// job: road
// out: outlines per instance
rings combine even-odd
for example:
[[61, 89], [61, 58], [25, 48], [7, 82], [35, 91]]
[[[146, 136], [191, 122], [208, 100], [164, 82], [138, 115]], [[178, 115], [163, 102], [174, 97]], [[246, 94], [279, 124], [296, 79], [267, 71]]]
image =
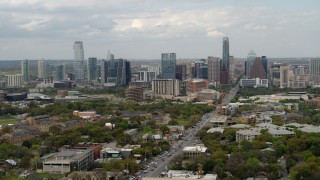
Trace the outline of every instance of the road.
[[[201, 128], [207, 125], [210, 119], [217, 115], [217, 111], [213, 111], [215, 112], [208, 113], [202, 116], [201, 120], [192, 128], [190, 128], [185, 131], [185, 135], [182, 140], [180, 140], [174, 143], [170, 149], [171, 150], [163, 155], [160, 155], [151, 160], [157, 164], [156, 166], [153, 164], [149, 163], [144, 172], [142, 172], [141, 176], [146, 177], [159, 177], [160, 174], [166, 170], [166, 166], [169, 166], [169, 162], [176, 157], [180, 155], [182, 155], [182, 151], [184, 147], [193, 145], [195, 143], [199, 143], [199, 141], [195, 135]], [[237, 93], [239, 86], [238, 84], [237, 86], [230, 90], [228, 94], [223, 100], [222, 104], [225, 105], [229, 103]], [[169, 156], [167, 155], [170, 154]]]

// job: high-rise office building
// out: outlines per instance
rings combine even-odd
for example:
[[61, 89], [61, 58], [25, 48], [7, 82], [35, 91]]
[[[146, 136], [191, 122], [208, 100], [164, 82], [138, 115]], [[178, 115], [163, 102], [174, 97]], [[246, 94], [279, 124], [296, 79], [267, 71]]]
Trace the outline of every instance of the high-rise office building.
[[311, 81], [316, 85], [320, 84], [320, 58], [312, 58], [310, 61], [309, 69], [310, 75], [310, 81]]
[[262, 63], [266, 76], [267, 80], [268, 78], [268, 61], [266, 56], [262, 56], [261, 59]]
[[37, 63], [38, 67], [38, 79], [47, 79], [49, 78], [49, 74], [50, 68], [49, 64], [46, 60], [42, 59], [40, 61], [39, 59]]
[[223, 52], [221, 64], [222, 69], [224, 65], [226, 69], [229, 73], [230, 66], [229, 65], [229, 41], [228, 37], [223, 37]]
[[54, 76], [54, 80], [57, 81], [61, 81], [65, 80], [65, 66], [63, 65], [58, 65], [56, 66], [55, 67]]
[[74, 52], [74, 57], [75, 61], [74, 64], [74, 68], [75, 80], [78, 81], [83, 81], [84, 79], [84, 53], [83, 42], [81, 41], [75, 41], [75, 42], [73, 46]]
[[208, 80], [210, 84], [216, 86], [214, 87], [219, 87], [220, 85], [220, 59], [216, 57], [210, 57], [209, 55], [208, 60]]
[[19, 74], [15, 75], [5, 75], [5, 79], [6, 87], [9, 88], [18, 88], [23, 86], [23, 80], [24, 76], [22, 74]]
[[26, 82], [28, 82], [30, 77], [29, 76], [29, 63], [27, 59], [23, 60], [21, 62], [21, 72], [23, 77], [23, 81]]
[[251, 71], [251, 67], [255, 60], [256, 56], [256, 54], [253, 49], [251, 49], [247, 57], [246, 63], [245, 66], [245, 73], [247, 78], [250, 78]]
[[180, 85], [181, 85], [179, 80], [175, 79], [156, 79], [152, 81], [152, 90], [154, 93], [156, 97], [168, 95], [171, 96], [176, 96], [180, 95]]
[[266, 79], [266, 74], [263, 66], [262, 61], [260, 57], [256, 57], [254, 62], [251, 67], [250, 76], [251, 79], [259, 78], [262, 79]]
[[162, 53], [161, 66], [161, 72], [162, 70], [161, 78], [164, 79], [175, 79], [176, 77], [176, 54], [174, 53]]
[[107, 60], [109, 61], [103, 60], [101, 62], [101, 82], [102, 84], [107, 83], [113, 83], [116, 85], [127, 85], [131, 80], [131, 66], [129, 61], [122, 59], [114, 59], [112, 60]]
[[89, 57], [91, 58], [88, 58], [87, 65], [87, 73], [88, 81], [96, 81], [97, 79], [97, 71], [98, 73], [97, 69], [98, 71], [97, 66], [97, 58], [93, 57]]
[[156, 79], [157, 74], [156, 72], [148, 71], [138, 71], [138, 81], [145, 82], [150, 82], [154, 79]]
[[107, 58], [107, 60], [114, 60], [114, 54], [110, 53], [110, 51], [108, 51]]

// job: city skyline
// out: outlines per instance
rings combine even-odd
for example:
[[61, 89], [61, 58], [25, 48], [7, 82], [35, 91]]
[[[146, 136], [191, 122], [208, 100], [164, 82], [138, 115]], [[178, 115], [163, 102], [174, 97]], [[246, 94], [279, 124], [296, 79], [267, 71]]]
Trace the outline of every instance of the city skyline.
[[318, 41], [320, 37], [315, 35], [320, 29], [320, 12], [317, 8], [320, 2], [313, 0], [306, 2], [286, 0], [280, 2], [275, 0], [265, 1], [246, 0], [239, 2], [235, 1], [201, 0], [196, 1], [166, 0], [162, 1], [148, 0], [112, 0], [105, 2], [96, 0], [88, 1], [81, 0], [76, 3], [50, 0], [46, 1], [35, 0], [13, 1], [4, 0], [0, 2], [1, 18], [2, 25], [0, 36], [2, 43], [0, 47], [0, 60], [35, 59], [72, 59], [74, 53], [69, 48], [73, 42], [79, 40], [85, 43], [86, 58], [91, 57], [105, 58], [108, 50], [126, 59], [158, 59], [161, 52], [176, 52], [179, 58], [198, 58], [210, 56], [222, 57], [222, 51], [221, 40], [224, 35], [230, 38], [230, 55], [243, 58], [252, 47], [259, 55], [268, 55], [268, 57], [320, 57]]

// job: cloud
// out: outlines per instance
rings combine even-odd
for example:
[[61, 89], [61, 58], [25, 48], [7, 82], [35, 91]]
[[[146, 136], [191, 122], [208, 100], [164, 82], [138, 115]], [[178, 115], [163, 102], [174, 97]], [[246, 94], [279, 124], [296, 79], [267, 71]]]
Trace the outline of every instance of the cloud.
[[[249, 48], [255, 45], [255, 42], [264, 41], [264, 49], [268, 48], [268, 40], [272, 46], [273, 41], [290, 41], [294, 36], [298, 45], [307, 44], [313, 47], [320, 47], [315, 44], [300, 43], [308, 39], [316, 42], [315, 37], [311, 37], [309, 31], [317, 32], [320, 28], [320, 11], [314, 8], [306, 9], [294, 9], [286, 6], [281, 8], [275, 5], [256, 1], [244, 2], [245, 5], [233, 2], [224, 2], [208, 0], [163, 0], [110, 0], [106, 1], [96, 0], [80, 0], [76, 1], [54, 0], [0, 0], [0, 39], [11, 39], [29, 41], [37, 49], [34, 39], [46, 39], [37, 43], [54, 42], [58, 44], [57, 41], [72, 43], [74, 39], [95, 42], [104, 42], [109, 46], [116, 44], [132, 43], [133, 44], [141, 41], [156, 45], [161, 41], [186, 45], [186, 40], [191, 47], [183, 52], [189, 53], [195, 43], [212, 43], [223, 36], [228, 36], [234, 41], [230, 43], [245, 42], [250, 47], [242, 46], [238, 48]], [[10, 53], [10, 48], [16, 45], [9, 42], [6, 46], [6, 52]], [[166, 43], [161, 45], [167, 47]], [[218, 41], [220, 47], [221, 41]], [[38, 47], [43, 45], [39, 43]]]
[[225, 35], [221, 32], [217, 31], [211, 31], [206, 34], [210, 37], [220, 37]]

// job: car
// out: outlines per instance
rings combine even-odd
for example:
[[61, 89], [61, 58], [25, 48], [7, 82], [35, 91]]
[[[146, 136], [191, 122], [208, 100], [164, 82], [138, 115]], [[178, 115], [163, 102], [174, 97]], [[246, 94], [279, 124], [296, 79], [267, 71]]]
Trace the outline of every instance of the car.
[[149, 171], [145, 170], [142, 172], [146, 173]]

